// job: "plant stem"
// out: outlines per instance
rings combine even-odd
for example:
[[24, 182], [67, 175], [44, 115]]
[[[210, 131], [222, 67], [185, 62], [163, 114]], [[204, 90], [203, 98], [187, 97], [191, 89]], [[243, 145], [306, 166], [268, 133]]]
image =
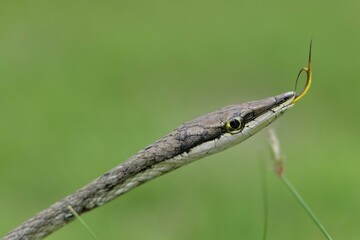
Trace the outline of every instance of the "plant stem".
[[89, 233], [92, 237], [95, 240], [97, 240], [97, 238], [93, 231], [91, 229], [79, 215], [71, 206], [68, 206], [69, 209], [76, 217]]
[[283, 175], [279, 177], [281, 178], [281, 180], [302, 206], [315, 223], [320, 229], [324, 235], [328, 240], [332, 240], [332, 238], [320, 222], [317, 218], [316, 216], [304, 200], [291, 183], [288, 178], [284, 175]]

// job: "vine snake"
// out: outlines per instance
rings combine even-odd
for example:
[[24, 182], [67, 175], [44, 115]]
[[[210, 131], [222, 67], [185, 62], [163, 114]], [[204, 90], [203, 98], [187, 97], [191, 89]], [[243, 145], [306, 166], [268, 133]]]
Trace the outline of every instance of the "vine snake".
[[295, 91], [288, 92], [261, 100], [228, 106], [185, 123], [181, 125], [166, 136], [140, 151], [118, 166], [112, 169], [82, 188], [47, 208], [26, 221], [5, 236], [3, 240], [19, 240], [42, 239], [63, 226], [75, 219], [74, 211], [80, 215], [106, 203], [136, 187], [155, 178], [196, 160], [224, 150], [242, 142], [273, 122], [281, 116], [306, 94], [311, 84], [311, 44], [310, 49], [308, 67], [300, 70], [298, 78], [302, 71], [307, 71], [307, 81], [305, 87], [298, 96]]

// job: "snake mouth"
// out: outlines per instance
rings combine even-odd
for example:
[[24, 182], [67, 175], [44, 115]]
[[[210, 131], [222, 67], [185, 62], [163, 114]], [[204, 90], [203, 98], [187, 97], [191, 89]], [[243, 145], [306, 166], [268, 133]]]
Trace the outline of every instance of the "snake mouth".
[[266, 120], [269, 124], [274, 121], [277, 117], [281, 116], [284, 112], [293, 106], [294, 104], [293, 102], [296, 97], [296, 92], [292, 91], [288, 92], [275, 96], [276, 102], [266, 111], [254, 120], [262, 120], [262, 119]]
[[275, 103], [259, 114], [256, 117], [246, 124], [244, 128], [241, 133], [245, 136], [249, 137], [253, 135], [265, 127], [269, 125], [281, 116], [289, 109], [294, 105], [293, 102], [296, 97], [296, 93], [292, 91], [288, 92], [275, 96]]
[[266, 118], [273, 114], [275, 114], [276, 115], [278, 111], [281, 111], [281, 109], [288, 108], [293, 106], [293, 102], [296, 97], [296, 92], [290, 91], [292, 92], [287, 92], [273, 97], [268, 99], [260, 100], [260, 104], [259, 101], [254, 102], [256, 106], [251, 106], [250, 108], [253, 112], [253, 114], [251, 118], [246, 122], [248, 124], [253, 121], [253, 124], [259, 123], [262, 119]]
[[276, 101], [274, 105], [275, 106], [284, 105], [282, 106], [287, 106], [291, 104], [292, 104], [296, 97], [296, 93], [293, 91], [289, 92], [287, 92], [283, 94], [279, 95], [275, 97]]

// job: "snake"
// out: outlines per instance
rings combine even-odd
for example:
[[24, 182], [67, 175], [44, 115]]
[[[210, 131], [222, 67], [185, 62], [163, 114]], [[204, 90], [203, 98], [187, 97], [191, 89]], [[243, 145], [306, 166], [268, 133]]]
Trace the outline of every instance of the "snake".
[[244, 141], [275, 121], [291, 108], [299, 99], [303, 97], [310, 86], [311, 80], [311, 67], [309, 58], [308, 68], [304, 68], [299, 72], [306, 71], [308, 76], [305, 88], [299, 95], [294, 90], [260, 100], [226, 106], [220, 109], [184, 123], [164, 137], [141, 150], [119, 165], [105, 173], [82, 188], [52, 205], [29, 219], [4, 236], [3, 240], [23, 240], [42, 239], [74, 220], [77, 216], [90, 211], [118, 197], [142, 184], [194, 161], [227, 149]]

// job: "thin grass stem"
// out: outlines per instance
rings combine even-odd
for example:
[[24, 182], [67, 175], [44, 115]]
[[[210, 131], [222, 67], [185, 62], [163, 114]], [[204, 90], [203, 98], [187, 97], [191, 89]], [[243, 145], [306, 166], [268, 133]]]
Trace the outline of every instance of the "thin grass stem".
[[298, 201], [304, 209], [312, 219], [322, 232], [324, 235], [328, 240], [332, 240], [332, 238], [325, 228], [324, 227], [320, 222], [316, 216], [301, 196], [296, 189], [292, 184], [288, 178], [284, 175], [280, 176], [280, 178], [288, 189]]
[[69, 210], [71, 211], [84, 227], [94, 240], [98, 240], [96, 236], [92, 230], [91, 229], [80, 216], [71, 206], [68, 206]]
[[259, 159], [260, 174], [261, 180], [261, 184], [263, 200], [263, 213], [264, 217], [263, 222], [263, 235], [262, 239], [265, 240], [267, 239], [268, 225], [269, 212], [268, 207], [268, 196], [267, 181], [267, 177], [266, 173], [267, 173], [264, 161], [260, 160]]
[[281, 151], [280, 144], [280, 143], [276, 134], [274, 130], [270, 129], [269, 132], [269, 141], [273, 158], [273, 160], [274, 170], [288, 189], [298, 201], [307, 213], [315, 223], [321, 231], [325, 237], [329, 240], [332, 240], [332, 238], [321, 223], [313, 212], [289, 180], [284, 174], [284, 157]]

